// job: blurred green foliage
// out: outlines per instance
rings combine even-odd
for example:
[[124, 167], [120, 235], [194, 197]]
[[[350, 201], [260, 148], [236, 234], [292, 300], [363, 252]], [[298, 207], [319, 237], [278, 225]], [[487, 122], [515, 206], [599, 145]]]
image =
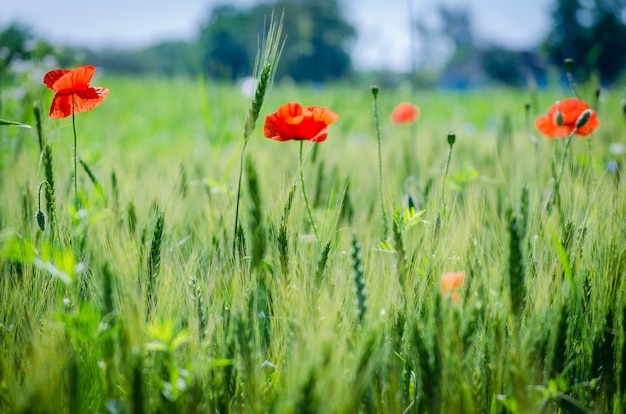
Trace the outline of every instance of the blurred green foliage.
[[603, 83], [610, 83], [616, 80], [623, 72], [626, 65], [626, 3], [622, 0], [556, 0], [552, 15], [552, 29], [545, 41], [544, 48], [552, 62], [559, 63], [568, 58], [572, 58], [576, 62], [577, 70], [576, 75], [581, 78], [587, 78], [596, 71]]

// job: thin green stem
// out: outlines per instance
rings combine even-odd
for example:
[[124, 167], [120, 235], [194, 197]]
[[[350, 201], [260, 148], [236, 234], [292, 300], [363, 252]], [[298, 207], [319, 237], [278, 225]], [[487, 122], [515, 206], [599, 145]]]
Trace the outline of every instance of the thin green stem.
[[232, 249], [233, 259], [235, 258], [236, 250], [237, 235], [237, 231], [239, 223], [239, 209], [241, 194], [241, 189], [244, 159], [244, 155], [248, 140], [246, 137], [240, 154], [239, 173], [237, 189], [236, 206], [235, 219], [233, 233], [233, 238]]
[[305, 203], [311, 226], [312, 226], [316, 239], [316, 241], [319, 241], [319, 237], [317, 229], [315, 224], [310, 206], [305, 188], [305, 184], [303, 168], [303, 144], [304, 140], [300, 140], [299, 163], [299, 170], [301, 185], [303, 196]]
[[77, 186], [77, 137], [75, 124], [74, 101], [74, 96], [72, 93], [72, 122], [74, 138], [74, 157], [73, 161], [74, 169], [74, 183], [75, 207], [78, 212], [79, 206], [79, 200]]
[[452, 150], [453, 146], [450, 145], [444, 174], [442, 184], [441, 196], [440, 201], [440, 216], [437, 221], [437, 225], [440, 225], [445, 218], [446, 214], [447, 207], [445, 199], [445, 185], [447, 178], [451, 161]]
[[384, 203], [383, 181], [382, 162], [381, 141], [381, 137], [378, 113], [377, 97], [378, 91], [378, 87], [372, 87], [373, 101], [373, 111], [377, 140], [378, 169], [379, 189], [380, 202], [381, 206], [381, 211], [383, 226], [383, 240], [387, 240], [388, 234], [388, 224], [387, 215]]
[[572, 138], [577, 130], [575, 128], [567, 137], [566, 143], [564, 149], [560, 167], [559, 174], [555, 183], [554, 192], [547, 207], [547, 216], [549, 216], [551, 212], [554, 201], [556, 199], [559, 197], [559, 191], [562, 178], [564, 170], [565, 164], [566, 159]]

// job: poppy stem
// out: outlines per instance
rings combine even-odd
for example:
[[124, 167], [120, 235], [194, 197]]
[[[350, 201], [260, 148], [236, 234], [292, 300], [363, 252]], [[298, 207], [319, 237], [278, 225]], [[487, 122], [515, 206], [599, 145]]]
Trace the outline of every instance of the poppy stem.
[[378, 165], [379, 192], [381, 207], [381, 211], [383, 226], [383, 240], [387, 240], [388, 236], [388, 221], [384, 203], [383, 182], [382, 162], [381, 145], [381, 137], [378, 113], [377, 97], [378, 93], [378, 86], [372, 86], [371, 90], [373, 97], [373, 113], [377, 139]]
[[234, 221], [233, 238], [232, 249], [233, 259], [235, 258], [236, 252], [237, 235], [239, 222], [239, 210], [241, 190], [242, 177], [243, 171], [244, 155], [248, 140], [246, 137], [243, 145], [240, 156], [240, 164], [238, 181], [236, 202], [235, 223]]
[[[564, 148], [563, 155], [561, 160], [561, 164], [558, 177], [556, 183], [555, 181], [554, 193], [550, 200], [549, 204], [548, 204], [546, 213], [548, 217], [551, 212], [554, 201], [556, 199], [559, 197], [559, 191], [565, 165], [565, 163], [571, 141], [577, 129], [574, 129], [567, 137], [566, 143]], [[560, 198], [559, 201], [560, 204]]]
[[311, 226], [312, 226], [316, 239], [316, 241], [319, 241], [319, 237], [318, 233], [313, 217], [310, 207], [307, 195], [305, 188], [304, 174], [303, 169], [303, 144], [304, 140], [300, 140], [299, 163], [299, 170], [301, 185], [303, 196], [305, 203]]
[[447, 205], [445, 197], [445, 190], [446, 182], [449, 171], [449, 167], [451, 162], [451, 158], [453, 145], [449, 145], [449, 149], [446, 164], [445, 170], [442, 183], [441, 197], [440, 204], [440, 216], [437, 220], [437, 226], [441, 225], [446, 216], [447, 212]]
[[74, 183], [75, 207], [78, 212], [79, 206], [79, 199], [77, 187], [77, 137], [75, 123], [74, 99], [74, 95], [72, 93], [72, 121], [74, 140], [74, 157], [73, 161], [74, 167]]

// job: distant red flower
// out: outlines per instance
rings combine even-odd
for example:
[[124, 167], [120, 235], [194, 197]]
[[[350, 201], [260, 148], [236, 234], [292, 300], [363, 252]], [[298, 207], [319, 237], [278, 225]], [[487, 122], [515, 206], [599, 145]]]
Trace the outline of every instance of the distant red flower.
[[327, 109], [314, 106], [303, 108], [299, 103], [289, 103], [282, 106], [274, 113], [266, 117], [264, 127], [264, 136], [271, 139], [279, 141], [300, 140], [305, 140], [318, 143], [326, 140], [328, 132], [328, 126], [338, 120], [339, 116], [335, 113]]
[[[536, 118], [535, 125], [538, 130], [549, 138], [562, 138], [567, 136], [573, 132], [577, 135], [586, 136], [592, 133], [599, 125], [595, 111], [591, 110], [589, 105], [585, 102], [575, 98], [569, 98], [562, 101], [558, 101], [551, 106], [547, 114]], [[582, 120], [581, 116], [585, 111], [589, 111], [589, 116], [584, 125], [577, 128], [577, 121]]]
[[411, 123], [418, 119], [420, 112], [418, 107], [408, 102], [404, 102], [397, 105], [392, 112], [391, 117], [391, 121], [396, 124]]
[[457, 292], [457, 289], [460, 287], [464, 280], [465, 276], [464, 272], [449, 272], [451, 273], [446, 273], [441, 276], [441, 288], [442, 294], [452, 296], [453, 301], [457, 302], [460, 300], [460, 296]]
[[95, 66], [83, 66], [72, 70], [67, 70], [63, 69], [50, 71], [44, 76], [43, 83], [55, 93], [50, 109], [49, 116], [53, 118], [64, 118], [75, 113], [92, 110], [105, 100], [110, 90], [99, 87], [90, 87], [89, 84], [96, 70]]

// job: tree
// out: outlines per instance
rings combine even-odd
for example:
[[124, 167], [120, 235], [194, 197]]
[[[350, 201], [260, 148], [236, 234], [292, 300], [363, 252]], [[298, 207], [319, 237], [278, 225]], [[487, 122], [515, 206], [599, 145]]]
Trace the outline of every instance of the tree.
[[248, 13], [241, 12], [233, 6], [223, 5], [215, 8], [206, 23], [201, 29], [199, 43], [202, 55], [202, 64], [205, 71], [212, 76], [233, 80], [243, 75], [251, 72], [251, 64], [250, 51], [246, 46], [251, 39], [255, 45], [254, 38], [249, 39], [249, 31], [253, 16]]
[[297, 81], [322, 81], [340, 78], [348, 74], [351, 68], [351, 59], [347, 50], [356, 33], [353, 27], [342, 18], [341, 11], [338, 0], [280, 0], [273, 4], [261, 4], [249, 9], [241, 10], [225, 5], [214, 8], [201, 30], [199, 44], [202, 55], [203, 68], [211, 76], [232, 79], [251, 73], [259, 44], [259, 37], [263, 35], [271, 15], [284, 11], [283, 33], [286, 37], [285, 45], [277, 73], [277, 77], [288, 76]]
[[624, 18], [626, 14], [626, 4], [621, 0], [557, 0], [552, 14], [553, 28], [544, 42], [545, 49], [551, 61], [556, 64], [561, 64], [565, 58], [572, 58], [576, 64], [578, 76], [585, 79], [596, 69], [603, 83], [609, 83], [615, 80], [623, 70], [626, 63], [626, 22]]

